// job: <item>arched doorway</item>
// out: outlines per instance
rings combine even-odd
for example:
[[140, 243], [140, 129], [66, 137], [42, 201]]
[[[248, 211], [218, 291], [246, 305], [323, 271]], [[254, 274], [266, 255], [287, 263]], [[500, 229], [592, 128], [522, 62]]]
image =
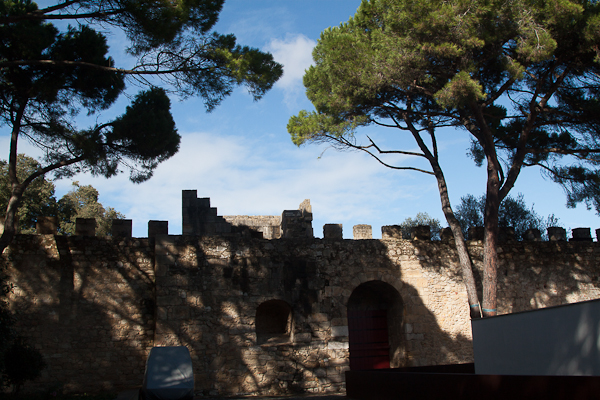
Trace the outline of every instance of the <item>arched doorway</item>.
[[383, 281], [369, 281], [358, 286], [352, 293], [349, 299], [347, 308], [348, 316], [350, 363], [350, 370], [380, 369], [400, 366], [404, 355], [404, 349], [402, 337], [402, 324], [404, 309], [401, 296], [395, 288]]
[[292, 309], [290, 305], [284, 301], [280, 300], [270, 300], [260, 304], [257, 309], [256, 314], [255, 324], [257, 339], [257, 344], [278, 344], [293, 342], [293, 326]]

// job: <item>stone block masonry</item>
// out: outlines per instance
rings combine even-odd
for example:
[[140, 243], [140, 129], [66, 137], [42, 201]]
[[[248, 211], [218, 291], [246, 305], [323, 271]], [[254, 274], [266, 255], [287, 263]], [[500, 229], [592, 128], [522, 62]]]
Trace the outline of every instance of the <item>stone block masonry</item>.
[[133, 387], [140, 384], [140, 371], [144, 369], [146, 354], [153, 345], [155, 318], [154, 250], [149, 245], [147, 239], [116, 239], [87, 236], [18, 235], [3, 256], [9, 267], [10, 280], [15, 286], [10, 296], [10, 305], [17, 317], [17, 328], [43, 355], [48, 365], [36, 386], [44, 388], [60, 384], [68, 391], [95, 391], [112, 390], [116, 387]]
[[372, 228], [370, 225], [366, 225], [362, 224], [364, 225], [355, 225], [353, 228], [353, 236], [355, 240], [368, 239], [372, 239]]
[[[457, 256], [451, 241], [401, 240], [395, 227], [384, 227], [382, 240], [369, 239], [371, 230], [362, 225], [354, 234], [362, 240], [318, 239], [307, 236], [312, 211], [306, 202], [291, 215], [288, 236], [270, 240], [251, 233], [257, 231], [237, 225], [228, 217], [222, 219], [232, 228], [229, 233], [217, 234], [214, 225], [203, 234], [157, 235], [152, 239], [102, 238], [89, 236], [19, 235], [3, 256], [15, 288], [10, 296], [11, 306], [18, 316], [18, 329], [42, 352], [49, 366], [34, 386], [43, 389], [61, 382], [68, 391], [126, 390], [141, 385], [146, 356], [151, 346], [186, 345], [192, 353], [197, 395], [278, 394], [296, 392], [324, 393], [345, 391], [344, 371], [351, 367], [355, 333], [349, 316], [377, 310], [385, 311], [389, 334], [389, 362], [392, 367], [472, 362], [471, 331], [465, 290], [460, 276]], [[507, 242], [500, 245], [499, 291], [500, 313], [506, 313], [591, 299], [600, 298], [600, 245], [587, 241]], [[476, 276], [481, 276], [483, 244], [475, 239], [467, 244], [475, 264]], [[210, 208], [210, 201], [201, 200], [203, 208]], [[195, 204], [190, 194], [182, 201]], [[222, 223], [213, 213], [213, 223]]]

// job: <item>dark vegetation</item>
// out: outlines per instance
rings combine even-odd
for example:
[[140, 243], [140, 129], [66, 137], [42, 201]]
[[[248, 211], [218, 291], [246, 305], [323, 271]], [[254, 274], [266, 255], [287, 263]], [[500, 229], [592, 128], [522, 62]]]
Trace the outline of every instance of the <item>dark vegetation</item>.
[[[544, 1], [518, 0], [509, 2], [424, 0], [372, 0], [362, 2], [355, 15], [346, 22], [323, 32], [313, 52], [314, 65], [307, 70], [304, 79], [307, 95], [315, 110], [304, 110], [289, 119], [288, 130], [295, 145], [322, 141], [335, 147], [366, 152], [387, 168], [424, 173], [436, 179], [444, 216], [453, 233], [468, 296], [471, 319], [497, 315], [499, 207], [514, 186], [523, 168], [535, 167], [565, 190], [568, 207], [581, 202], [600, 213], [600, 101], [600, 3], [596, 0], [552, 0]], [[449, 190], [440, 160], [444, 147], [438, 145], [439, 133], [453, 127], [455, 134], [466, 134], [472, 142], [469, 152], [477, 166], [486, 166], [487, 176], [481, 187], [485, 194], [483, 291], [481, 301], [476, 289], [472, 264], [459, 223], [450, 204]], [[402, 138], [396, 147], [377, 133], [365, 137], [359, 134], [359, 129], [369, 125], [381, 127], [392, 138]]]

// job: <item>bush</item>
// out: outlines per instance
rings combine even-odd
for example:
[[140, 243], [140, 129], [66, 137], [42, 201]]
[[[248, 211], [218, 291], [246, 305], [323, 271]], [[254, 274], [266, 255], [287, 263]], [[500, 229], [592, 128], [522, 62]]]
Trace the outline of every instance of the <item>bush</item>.
[[17, 338], [8, 349], [4, 352], [4, 369], [3, 373], [8, 383], [13, 385], [13, 391], [18, 392], [26, 380], [33, 380], [39, 377], [46, 364], [41, 353], [37, 350], [32, 348], [26, 344], [22, 338]]

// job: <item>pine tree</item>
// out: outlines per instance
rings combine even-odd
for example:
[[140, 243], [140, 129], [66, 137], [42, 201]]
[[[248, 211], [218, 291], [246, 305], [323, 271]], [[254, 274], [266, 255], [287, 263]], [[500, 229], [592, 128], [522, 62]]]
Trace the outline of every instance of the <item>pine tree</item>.
[[[316, 111], [303, 111], [289, 120], [288, 129], [295, 144], [325, 141], [335, 145], [367, 152], [390, 168], [424, 172], [436, 178], [445, 217], [454, 235], [473, 318], [477, 318], [481, 306], [484, 316], [496, 315], [498, 215], [500, 205], [513, 187], [522, 168], [536, 166], [566, 189], [570, 206], [582, 200], [599, 208], [600, 202], [600, 101], [600, 2], [585, 0], [519, 0], [513, 1], [372, 0], [363, 2], [355, 15], [348, 22], [324, 31], [313, 53], [315, 63], [304, 76], [304, 85]], [[437, 145], [438, 129], [452, 127], [471, 136], [473, 144], [471, 154], [479, 165], [486, 164], [487, 176], [485, 193], [483, 298], [480, 306], [471, 265], [460, 226], [452, 211]], [[366, 142], [359, 142], [358, 128], [370, 124], [393, 128], [396, 136], [403, 133], [414, 139], [418, 149], [387, 149], [369, 138]], [[429, 168], [413, 165], [395, 165], [385, 160], [387, 154], [410, 156], [428, 162]]]
[[[15, 217], [26, 189], [36, 179], [49, 173], [59, 178], [85, 171], [110, 178], [123, 170], [129, 170], [132, 182], [139, 182], [149, 179], [157, 165], [177, 152], [180, 138], [171, 115], [167, 90], [180, 97], [199, 96], [210, 111], [239, 85], [246, 86], [255, 99], [259, 99], [282, 74], [282, 68], [270, 54], [236, 44], [235, 36], [209, 32], [216, 22], [224, 0], [159, 0], [150, 2], [125, 0], [59, 1], [40, 10], [35, 2], [19, 0], [0, 0], [0, 124], [10, 127], [11, 137], [8, 159], [8, 179], [11, 193], [6, 210], [5, 228], [0, 241], [0, 252], [4, 251], [14, 236]], [[144, 88], [120, 117], [88, 127], [77, 127], [75, 116], [82, 111], [88, 114], [98, 113], [110, 107], [124, 91], [127, 81]], [[120, 69], [109, 55], [105, 36], [94, 29], [100, 25], [123, 31], [129, 40], [128, 53], [136, 59], [136, 65]], [[45, 155], [39, 167], [25, 178], [18, 177], [18, 142], [24, 139], [39, 147]], [[61, 32], [50, 22], [55, 20], [74, 21], [78, 25]]]

